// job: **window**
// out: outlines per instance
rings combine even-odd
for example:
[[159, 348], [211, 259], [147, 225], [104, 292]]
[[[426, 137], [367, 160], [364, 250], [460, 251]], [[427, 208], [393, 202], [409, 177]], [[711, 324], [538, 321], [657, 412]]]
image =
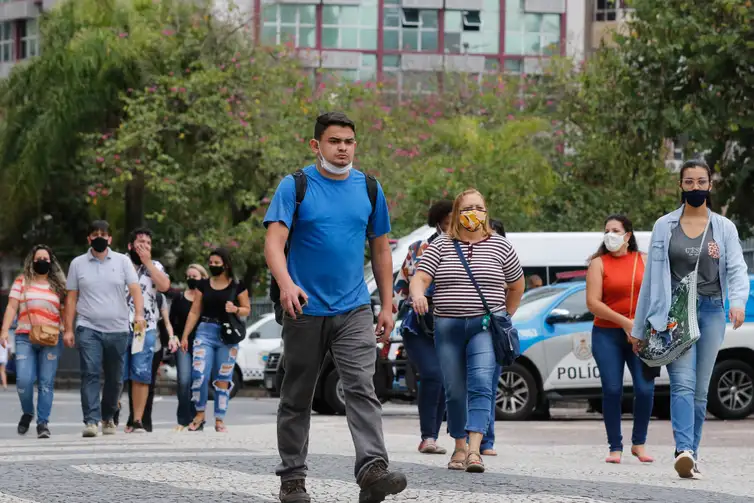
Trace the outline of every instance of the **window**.
[[322, 74], [336, 78], [353, 82], [357, 82], [376, 81], [377, 56], [373, 54], [362, 54], [359, 68], [342, 70], [328, 69], [321, 70]]
[[572, 294], [563, 300], [556, 308], [563, 311], [562, 315], [568, 316], [571, 323], [586, 322], [594, 320], [594, 316], [588, 309], [586, 303], [586, 290], [584, 289]]
[[594, 0], [595, 4], [595, 21], [621, 21], [625, 16], [625, 2], [622, 0]]
[[494, 54], [499, 52], [499, 2], [489, 6], [485, 3], [484, 9], [480, 11], [460, 11], [448, 10], [444, 11], [445, 28], [444, 52], [451, 54]]
[[266, 4], [264, 8], [263, 16], [262, 43], [272, 45], [292, 43], [296, 48], [310, 48], [316, 46], [316, 5]]
[[38, 38], [38, 25], [36, 19], [28, 19], [20, 23], [21, 29], [21, 59], [26, 59], [39, 55]]
[[10, 62], [15, 61], [14, 32], [13, 27], [13, 22], [7, 21], [0, 23], [0, 62]]
[[525, 13], [523, 9], [524, 0], [511, 0], [506, 3], [506, 18], [505, 53], [515, 55], [552, 56], [560, 53], [560, 38], [561, 18], [560, 14], [545, 14]]
[[377, 24], [378, 8], [375, 3], [369, 4], [365, 3], [359, 6], [323, 5], [322, 38], [323, 49], [358, 49], [377, 50]]
[[432, 94], [438, 92], [439, 88], [438, 74], [436, 72], [418, 71], [405, 71], [401, 70], [401, 56], [397, 55], [385, 55], [383, 58], [383, 70], [385, 74], [386, 86], [388, 92], [394, 92], [398, 94], [399, 98], [405, 94]]
[[274, 319], [270, 319], [265, 323], [256, 327], [255, 331], [259, 333], [261, 339], [277, 339], [281, 338], [282, 328]]
[[383, 49], [388, 50], [400, 50], [430, 52], [436, 52], [438, 48], [438, 10], [405, 9], [397, 6], [385, 6], [384, 10], [384, 36]]

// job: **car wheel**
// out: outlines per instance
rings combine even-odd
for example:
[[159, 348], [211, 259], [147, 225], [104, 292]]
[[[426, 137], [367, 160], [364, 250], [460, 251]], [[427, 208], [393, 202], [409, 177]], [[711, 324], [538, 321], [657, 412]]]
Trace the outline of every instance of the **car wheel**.
[[345, 398], [342, 386], [342, 383], [337, 370], [332, 370], [328, 375], [325, 382], [324, 397], [327, 404], [332, 409], [335, 414], [345, 414]]
[[754, 369], [744, 361], [732, 359], [719, 362], [715, 365], [711, 378], [708, 399], [708, 410], [716, 417], [720, 419], [743, 419], [749, 416], [754, 410]]
[[529, 419], [537, 405], [539, 391], [534, 378], [529, 370], [521, 364], [515, 363], [509, 367], [503, 369], [498, 384], [496, 398], [496, 420], [518, 421]]

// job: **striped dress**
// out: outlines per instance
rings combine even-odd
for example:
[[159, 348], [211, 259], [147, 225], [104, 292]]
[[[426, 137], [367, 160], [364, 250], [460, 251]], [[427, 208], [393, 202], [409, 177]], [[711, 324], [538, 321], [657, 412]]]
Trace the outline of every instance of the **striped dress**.
[[34, 282], [27, 286], [23, 276], [19, 276], [13, 283], [9, 297], [19, 301], [19, 312], [17, 316], [17, 327], [14, 333], [27, 334], [31, 331], [30, 319], [34, 325], [45, 325], [62, 327], [60, 310], [61, 306], [59, 297], [50, 287], [49, 283], [40, 283]]
[[[418, 265], [418, 270], [426, 273], [433, 278], [436, 288], [433, 298], [435, 316], [441, 317], [460, 318], [483, 316], [486, 312], [477, 292], [456, 252], [452, 239], [444, 233], [433, 241], [424, 251]], [[516, 281], [523, 276], [523, 271], [513, 246], [506, 238], [497, 234], [472, 244], [460, 242], [461, 248], [474, 276], [482, 291], [488, 304], [493, 312], [502, 311], [505, 307], [507, 285]]]

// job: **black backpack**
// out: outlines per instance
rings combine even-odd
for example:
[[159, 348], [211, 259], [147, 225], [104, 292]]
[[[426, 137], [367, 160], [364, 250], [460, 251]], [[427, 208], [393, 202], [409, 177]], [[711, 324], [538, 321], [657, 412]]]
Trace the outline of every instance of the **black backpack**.
[[[295, 207], [288, 238], [285, 247], [285, 255], [287, 256], [289, 251], [292, 234], [294, 230], [299, 208], [304, 199], [307, 189], [307, 178], [303, 170], [299, 169], [293, 175], [295, 186]], [[283, 310], [280, 301], [280, 289], [273, 275], [271, 276], [270, 293], [270, 298], [274, 305], [275, 319], [278, 324], [282, 325]], [[370, 219], [374, 215], [378, 191], [378, 184], [377, 179], [373, 176], [365, 173], [366, 186], [372, 209]], [[372, 234], [370, 226], [367, 230], [367, 238]]]

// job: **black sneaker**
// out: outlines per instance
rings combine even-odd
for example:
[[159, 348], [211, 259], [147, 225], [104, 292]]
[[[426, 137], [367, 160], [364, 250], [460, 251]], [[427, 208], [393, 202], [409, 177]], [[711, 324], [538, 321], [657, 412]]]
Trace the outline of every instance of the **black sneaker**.
[[29, 414], [23, 414], [18, 424], [17, 431], [19, 435], [24, 435], [28, 432], [30, 425], [33, 416]]
[[311, 500], [306, 490], [304, 479], [295, 479], [295, 480], [282, 481], [279, 495], [280, 503], [309, 503]]
[[37, 434], [39, 439], [42, 439], [49, 438], [51, 434], [50, 433], [49, 429], [46, 423], [41, 423], [37, 425]]
[[121, 407], [120, 401], [119, 401], [115, 412], [113, 416], [112, 420], [116, 428], [119, 424], [119, 418]]
[[133, 423], [132, 429], [132, 433], [145, 433], [147, 432], [141, 420], [135, 420]]
[[401, 493], [407, 486], [407, 480], [405, 475], [399, 472], [391, 472], [387, 470], [387, 465], [381, 461], [377, 461], [370, 465], [359, 483], [361, 489], [359, 497], [359, 503], [379, 503], [385, 500], [387, 495], [393, 495]]

